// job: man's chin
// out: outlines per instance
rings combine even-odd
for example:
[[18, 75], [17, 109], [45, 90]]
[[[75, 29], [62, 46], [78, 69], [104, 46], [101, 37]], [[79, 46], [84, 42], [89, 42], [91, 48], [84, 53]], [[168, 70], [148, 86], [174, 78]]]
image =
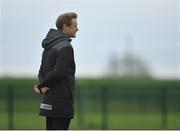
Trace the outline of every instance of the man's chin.
[[76, 35], [73, 35], [70, 37], [75, 38], [76, 38]]

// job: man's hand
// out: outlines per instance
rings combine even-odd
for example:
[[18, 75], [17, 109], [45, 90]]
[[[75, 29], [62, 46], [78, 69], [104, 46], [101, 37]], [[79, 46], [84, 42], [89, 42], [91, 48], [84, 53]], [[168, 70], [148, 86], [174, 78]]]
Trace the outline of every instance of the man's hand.
[[47, 87], [41, 87], [41, 89], [38, 88], [36, 84], [33, 88], [34, 92], [38, 94], [42, 94], [40, 93], [44, 94], [50, 89]]
[[49, 89], [48, 87], [42, 87], [41, 90], [41, 91], [44, 95]]
[[38, 87], [37, 86], [36, 84], [33, 88], [33, 91], [34, 89], [35, 93], [40, 94], [41, 93]]

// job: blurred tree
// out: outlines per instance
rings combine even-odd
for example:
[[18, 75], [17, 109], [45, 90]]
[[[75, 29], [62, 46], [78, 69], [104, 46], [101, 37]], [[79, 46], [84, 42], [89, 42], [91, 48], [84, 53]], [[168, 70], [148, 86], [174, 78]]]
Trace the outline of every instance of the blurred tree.
[[149, 75], [149, 70], [147, 66], [143, 60], [142, 60], [138, 57], [134, 55], [127, 54], [125, 55], [124, 55], [122, 59], [120, 59], [118, 64], [119, 66], [119, 74], [120, 76], [135, 77], [148, 77]]
[[125, 37], [125, 46], [126, 44], [125, 55], [124, 53], [123, 57], [119, 58], [117, 54], [113, 53], [110, 57], [109, 61], [108, 74], [109, 75], [112, 77], [150, 77], [150, 72], [148, 66], [145, 62], [144, 60], [143, 60], [139, 57], [133, 53], [133, 38], [129, 35]]

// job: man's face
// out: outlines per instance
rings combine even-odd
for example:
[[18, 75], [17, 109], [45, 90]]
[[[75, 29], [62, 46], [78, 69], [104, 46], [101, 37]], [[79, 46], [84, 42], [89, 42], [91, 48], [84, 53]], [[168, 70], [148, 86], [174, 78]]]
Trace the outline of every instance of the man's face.
[[71, 37], [75, 38], [76, 37], [76, 33], [78, 30], [77, 24], [77, 20], [76, 19], [72, 19], [72, 24], [70, 26], [66, 26], [65, 24], [64, 28], [63, 28], [65, 33]]

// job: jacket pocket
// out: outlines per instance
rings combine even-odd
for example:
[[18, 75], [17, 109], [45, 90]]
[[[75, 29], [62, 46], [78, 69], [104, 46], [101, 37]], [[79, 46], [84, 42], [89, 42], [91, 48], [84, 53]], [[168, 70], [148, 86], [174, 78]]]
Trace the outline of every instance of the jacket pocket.
[[70, 84], [66, 81], [65, 82], [65, 87], [69, 95], [70, 99], [73, 99], [72, 88]]

